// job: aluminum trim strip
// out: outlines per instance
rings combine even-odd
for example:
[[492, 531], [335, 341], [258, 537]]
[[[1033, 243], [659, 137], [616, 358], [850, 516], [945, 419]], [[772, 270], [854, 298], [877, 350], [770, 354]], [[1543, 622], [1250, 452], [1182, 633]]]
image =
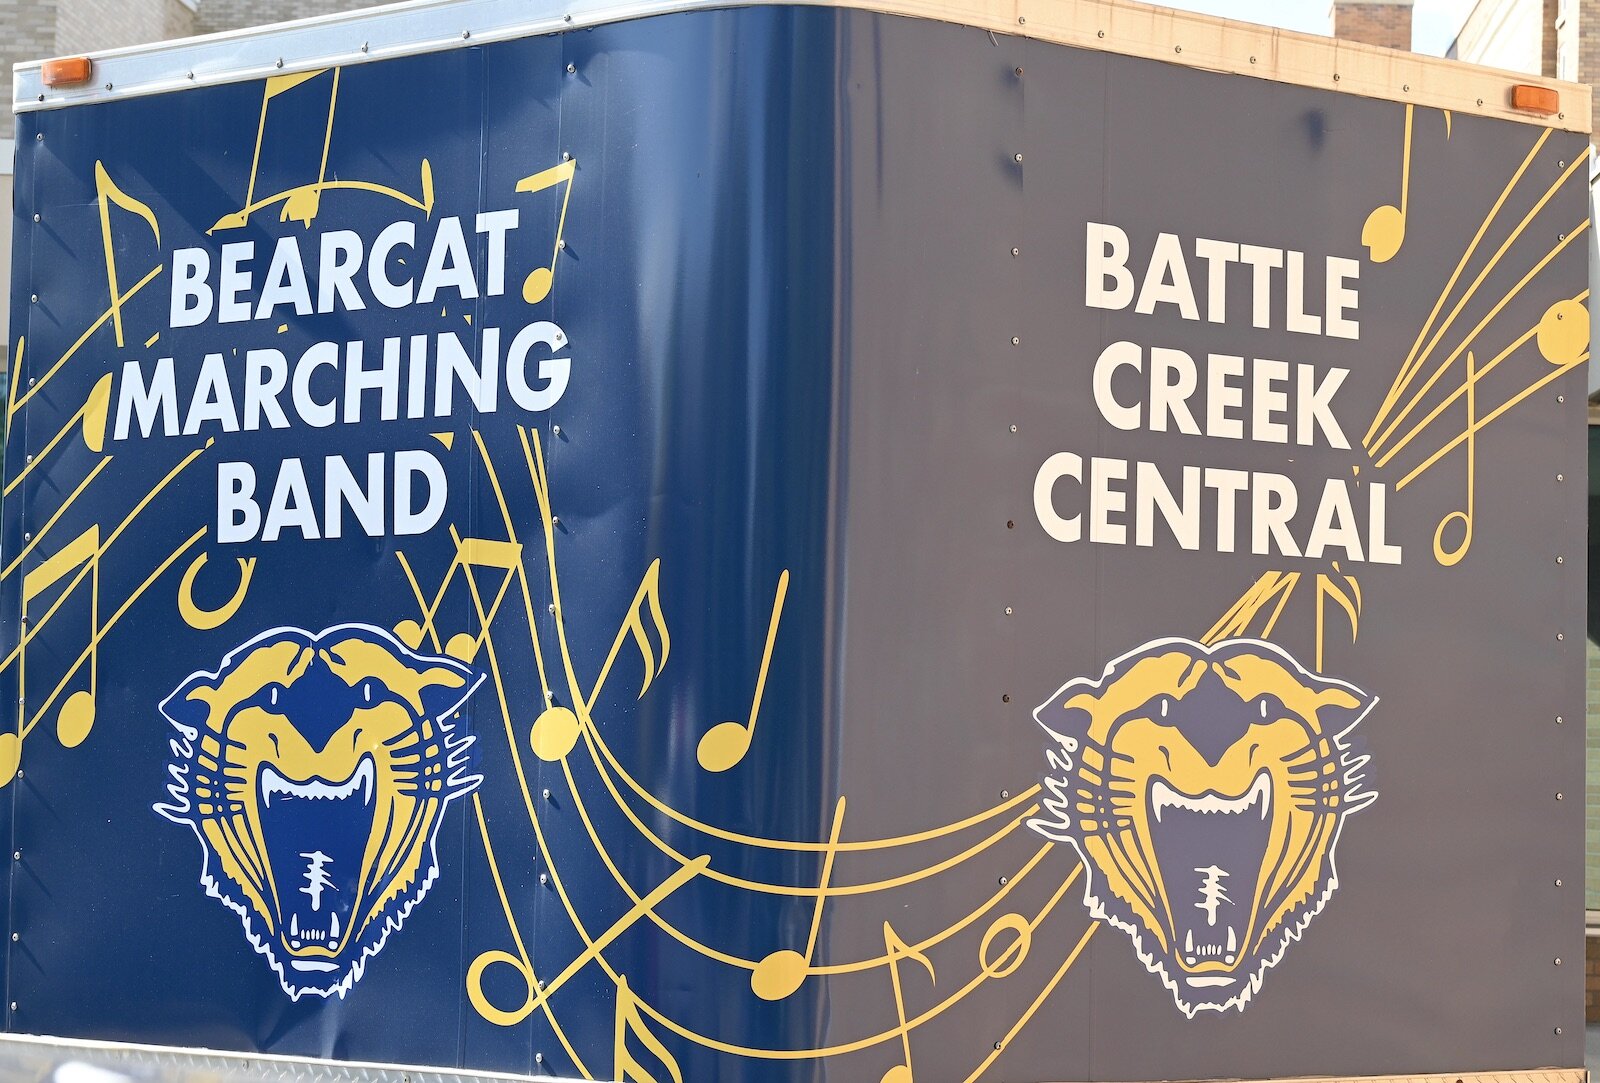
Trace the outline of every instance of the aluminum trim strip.
[[[855, 9], [945, 21], [989, 31], [1300, 85], [1586, 133], [1590, 132], [1591, 98], [1587, 87], [1323, 37], [1289, 32], [1121, 0], [790, 0], [798, 4]], [[747, 6], [743, 0], [413, 0], [400, 4], [191, 39], [96, 53], [92, 85], [50, 91], [43, 87], [40, 62], [18, 64], [14, 78], [14, 108], [19, 113], [218, 84], [555, 32], [668, 13]], [[1518, 82], [1548, 87], [1560, 93], [1563, 109], [1557, 117], [1543, 118], [1510, 109], [1510, 88]]]

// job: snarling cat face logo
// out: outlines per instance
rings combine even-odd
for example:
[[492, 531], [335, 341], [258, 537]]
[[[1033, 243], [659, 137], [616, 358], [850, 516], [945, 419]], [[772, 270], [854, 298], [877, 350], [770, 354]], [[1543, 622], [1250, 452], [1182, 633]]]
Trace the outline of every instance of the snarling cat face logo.
[[1150, 643], [1112, 662], [1099, 679], [1074, 678], [1035, 711], [1035, 718], [1051, 735], [1042, 814], [1030, 826], [1077, 849], [1087, 868], [1086, 904], [1094, 917], [1128, 932], [1144, 965], [1161, 978], [1184, 1013], [1245, 1007], [1271, 968], [1338, 887], [1333, 853], [1345, 818], [1377, 797], [1361, 785], [1366, 761], [1350, 733], [1377, 700], [1346, 683], [1309, 673], [1283, 650], [1265, 642], [1232, 639], [1209, 647], [1177, 638]]
[[202, 885], [242, 918], [247, 939], [269, 960], [288, 996], [345, 994], [427, 891], [438, 871], [433, 845], [449, 801], [475, 790], [481, 777], [469, 774], [475, 754], [457, 713], [484, 676], [454, 658], [417, 654], [384, 630], [352, 623], [313, 634], [290, 627], [269, 631], [229, 653], [217, 672], [194, 673], [163, 701], [160, 709], [179, 733], [171, 742], [169, 802], [153, 806], [160, 815], [191, 828], [203, 845]]

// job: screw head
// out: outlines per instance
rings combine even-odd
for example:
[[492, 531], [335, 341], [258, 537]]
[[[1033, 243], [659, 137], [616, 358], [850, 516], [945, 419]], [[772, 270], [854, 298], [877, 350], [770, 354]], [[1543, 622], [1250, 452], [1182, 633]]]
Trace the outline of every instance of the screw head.
[[1558, 163], [1558, 167], [1565, 168], [1567, 164], [1565, 160], [1559, 160]]
[[22, 857], [22, 852], [19, 850], [14, 851], [13, 858], [14, 861], [20, 861]]
[[1103, 29], [1097, 32], [1097, 37], [1102, 39], [1106, 37], [1106, 33]]
[[1013, 247], [1011, 250], [1011, 254], [1014, 258], [1020, 256], [1020, 247]]
[[[543, 1063], [543, 1056], [542, 1052], [536, 1052], [535, 1057], [536, 1063]], [[542, 982], [541, 987], [542, 989]]]
[[1012, 616], [1014, 613], [1013, 607], [1007, 606], [1004, 611], [1006, 616]]
[[191, 69], [191, 71], [186, 72], [186, 78], [192, 81], [195, 77], [195, 73]]
[[1558, 966], [1562, 966], [1562, 960], [1560, 957], [1556, 957], [1553, 962], [1553, 965]]
[[997, 1051], [1001, 1050], [1003, 1047], [1003, 1042], [997, 1041], [993, 1044], [993, 1048]]
[[36, 141], [44, 141], [44, 135], [42, 132], [36, 134]]
[[561, 428], [559, 424], [552, 424], [552, 435], [557, 436], [561, 436]]
[[1558, 473], [1556, 476], [1556, 480], [1559, 482], [1564, 482], [1564, 474]]
[[1564, 633], [1558, 633], [1557, 636], [1558, 641], [1564, 641]]
[[1558, 556], [1556, 559], [1556, 563], [1559, 565], [1564, 564], [1564, 556]]
[[1563, 886], [1563, 880], [1559, 878], [1554, 881], [1554, 886], [1558, 887], [1558, 888]]
[[14, 932], [10, 935], [13, 942], [20, 942], [20, 932]]
[[37, 223], [41, 221], [41, 216], [37, 211], [33, 215], [33, 221]]
[[31, 295], [31, 303], [37, 304], [39, 299], [38, 295], [36, 293]]
[[1564, 724], [1564, 716], [1556, 716], [1555, 720], [1557, 724]]
[[1014, 434], [1018, 432], [1018, 427], [1015, 423], [1009, 426], [1010, 432]]
[[461, 37], [465, 40], [470, 38], [470, 30], [462, 30]]
[[1021, 66], [1019, 66], [1014, 69], [1014, 74], [1019, 78], [1024, 75], [1024, 68]]
[[1564, 394], [1558, 394], [1558, 403], [1565, 403], [1565, 398]]
[[1004, 790], [1004, 788], [1001, 792], [1001, 798], [1004, 800], [1009, 799], [1010, 795], [1009, 790]]
[[1002, 695], [1002, 703], [1011, 703], [1011, 697], [1009, 693], [1007, 693]]
[[281, 69], [284, 65], [284, 61], [282, 57], [278, 57], [275, 62], [275, 67]]
[[10, 1004], [10, 1010], [15, 1013], [18, 1009], [18, 1003], [13, 1000]]
[[575, 63], [567, 63], [566, 70], [568, 74], [575, 74], [576, 70]]
[[1018, 25], [1025, 25], [1026, 21], [1025, 17], [1018, 16]]
[[[1558, 1036], [1562, 1035], [1563, 1031], [1561, 1027], [1554, 1027], [1554, 1034]], [[15, 1006], [13, 1004], [13, 1011]]]
[[554, 602], [547, 604], [547, 610], [549, 614], [554, 615], [556, 612], [556, 606]]
[[1333, 76], [1333, 81], [1337, 82], [1341, 81], [1341, 77], [1337, 72]]
[[539, 881], [542, 886], [548, 883], [548, 874], [541, 872], [539, 875]]
[[1176, 54], [1181, 54], [1182, 50], [1181, 44], [1173, 48]]
[[1564, 801], [1564, 793], [1558, 791], [1555, 796], [1557, 801]]
[[1477, 98], [1476, 103], [1479, 107], [1483, 106], [1484, 102], [1483, 98]]
[[364, 54], [369, 52], [369, 42], [363, 42], [359, 50]]
[[570, 14], [563, 14], [563, 21], [569, 23], [573, 22], [573, 16]]
[[1008, 876], [1001, 876], [998, 880], [999, 886], [1005, 886], [1008, 884], [1009, 880]]
[[1022, 153], [1019, 152], [1014, 154], [1014, 161], [1018, 163], [1022, 163], [1024, 159]]
[[1404, 93], [1410, 93], [1410, 88], [1409, 84], [1404, 84], [1402, 88]]
[[545, 787], [542, 791], [542, 796], [545, 800], [549, 800], [551, 796], [551, 790]]
[[1013, 336], [1011, 342], [1014, 347], [1020, 345], [1020, 337], [1016, 336]]

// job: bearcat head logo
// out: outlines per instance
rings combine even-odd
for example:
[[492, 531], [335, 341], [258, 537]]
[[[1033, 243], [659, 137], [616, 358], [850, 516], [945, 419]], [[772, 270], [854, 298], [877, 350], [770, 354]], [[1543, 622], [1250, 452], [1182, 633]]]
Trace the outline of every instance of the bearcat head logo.
[[202, 885], [241, 917], [247, 939], [270, 963], [289, 997], [345, 995], [438, 875], [434, 843], [448, 803], [475, 790], [473, 738], [465, 733], [458, 712], [484, 676], [454, 658], [418, 654], [379, 628], [349, 623], [314, 634], [288, 627], [268, 631], [229, 653], [216, 672], [197, 672], [185, 680], [159, 706], [179, 735], [171, 740], [169, 802], [153, 806], [160, 815], [192, 829], [203, 846]]
[[1050, 735], [1043, 815], [1030, 822], [1035, 831], [1076, 848], [1087, 869], [1086, 903], [1093, 917], [1128, 932], [1140, 960], [1161, 979], [1185, 1014], [1245, 1007], [1265, 976], [1338, 887], [1333, 854], [1346, 816], [1367, 806], [1377, 795], [1361, 785], [1366, 761], [1351, 733], [1376, 700], [1349, 684], [1310, 673], [1279, 647], [1256, 640], [1228, 640], [1209, 647], [1178, 638], [1152, 642], [1112, 662], [1099, 679], [1075, 678], [1035, 710], [1035, 718]]

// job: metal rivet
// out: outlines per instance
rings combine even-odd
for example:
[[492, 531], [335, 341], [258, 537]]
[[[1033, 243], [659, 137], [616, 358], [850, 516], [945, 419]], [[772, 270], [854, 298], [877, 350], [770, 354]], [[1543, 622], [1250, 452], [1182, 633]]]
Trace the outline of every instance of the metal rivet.
[[1558, 878], [1554, 882], [1554, 886], [1558, 887], [1558, 888], [1563, 886], [1563, 880]]
[[369, 52], [369, 42], [363, 42], [359, 50], [364, 54]]
[[1024, 75], [1024, 67], [1019, 66], [1014, 69], [1014, 74], [1019, 78]]
[[1564, 556], [1558, 556], [1556, 559], [1556, 563], [1559, 565], [1564, 564]]
[[547, 609], [550, 614], [554, 615], [556, 611], [556, 606], [553, 602], [548, 604]]
[[1564, 794], [1561, 792], [1557, 792], [1555, 796], [1557, 801], [1564, 801]]
[[[1562, 1028], [1558, 1026], [1554, 1028], [1555, 1035], [1559, 1036], [1563, 1034]], [[14, 1010], [14, 1004], [13, 1007]]]
[[1005, 703], [1011, 703], [1011, 697], [1008, 693], [1002, 694], [1002, 701]]
[[1404, 84], [1402, 88], [1404, 93], [1410, 93], [1410, 88], [1409, 84]]
[[1567, 238], [1567, 234], [1563, 232], [1558, 234], [1558, 239], [1564, 242]]
[[10, 1010], [15, 1013], [18, 1009], [18, 1003], [14, 1001], [10, 1003]]
[[576, 70], [575, 63], [568, 63], [566, 70], [568, 74], [575, 74]]
[[1337, 82], [1341, 81], [1341, 76], [1336, 72], [1333, 76], [1333, 81]]
[[1564, 724], [1564, 716], [1556, 716], [1555, 720], [1557, 724]]
[[1557, 637], [1558, 641], [1564, 641], [1564, 633], [1559, 633], [1558, 631]]
[[1014, 336], [1011, 341], [1012, 345], [1016, 346], [1020, 345], [1020, 337]]
[[1013, 607], [1007, 606], [1005, 609], [1005, 615], [1010, 616], [1014, 614]]
[[1480, 107], [1484, 105], [1484, 99], [1480, 98], [1476, 100], [1476, 104]]
[[1257, 64], [1257, 57], [1252, 55], [1249, 59], [1250, 64]]
[[1559, 956], [1553, 959], [1553, 965], [1558, 966], [1562, 966], [1562, 960]]
[[1008, 520], [1006, 525], [1008, 530], [1015, 529], [1015, 520]]
[[36, 141], [44, 141], [44, 135], [41, 131], [41, 133], [36, 134]]
[[568, 161], [572, 160], [572, 156], [570, 152], [564, 151], [562, 155], [562, 161]]
[[470, 30], [463, 30], [461, 35], [464, 40], [470, 38]]
[[1565, 160], [1560, 160], [1558, 163], [1558, 167], [1565, 168], [1567, 164]]
[[1563, 394], [1558, 395], [1558, 403], [1564, 403], [1565, 399], [1564, 393]]
[[278, 57], [275, 62], [275, 66], [280, 69], [284, 66], [284, 61], [282, 57]]
[[994, 1049], [998, 1051], [1003, 1048], [1003, 1042], [998, 1041], [994, 1043]]
[[1556, 480], [1559, 482], [1564, 482], [1564, 474], [1558, 473], [1556, 476]]
[[108, 82], [104, 85], [104, 89], [109, 92], [113, 89], [113, 84]]
[[20, 941], [20, 933], [16, 932], [12, 932], [11, 938], [14, 943]]
[[33, 221], [37, 223], [41, 221], [41, 215], [36, 212], [33, 216]]
[[1014, 161], [1019, 164], [1023, 162], [1023, 154], [1019, 152], [1014, 154]]
[[1181, 54], [1182, 50], [1181, 45], [1174, 47], [1175, 53]]
[[1009, 883], [1009, 878], [1005, 876], [1001, 876], [998, 880], [999, 886], [1005, 886]]
[[25, 542], [31, 542], [32, 538], [31, 532], [27, 532], [24, 536]]
[[31, 294], [31, 302], [37, 304], [39, 299], [37, 294]]
[[1102, 39], [1106, 37], [1106, 33], [1103, 29], [1097, 32], [1097, 37]]
[[549, 800], [551, 796], [551, 792], [548, 788], [542, 789], [542, 796], [545, 800]]
[[1563, 113], [1558, 113], [1558, 119], [1564, 120], [1565, 114]]
[[37, 100], [41, 102], [45, 101], [45, 95], [42, 93], [37, 96]]
[[563, 14], [563, 21], [569, 23], [573, 22], [573, 16], [570, 14]]
[[26, 462], [29, 463], [33, 462], [34, 457], [31, 453], [26, 456]]
[[[543, 1056], [542, 1052], [536, 1052], [535, 1057], [535, 1062], [543, 1064]], [[542, 989], [542, 982], [541, 987]]]
[[1018, 21], [1018, 25], [1025, 25], [1026, 21], [1025, 17], [1019, 16]]
[[562, 524], [558, 515], [552, 515], [551, 520], [552, 526], [556, 526], [558, 527]]
[[1010, 798], [1010, 791], [1004, 788], [1001, 792], [1001, 798], [1005, 800]]
[[1009, 431], [1014, 434], [1018, 432], [1018, 427], [1015, 423], [1009, 426]]
[[1014, 258], [1020, 256], [1020, 247], [1013, 247], [1011, 250], [1011, 254]]
[[195, 73], [191, 69], [191, 71], [186, 72], [186, 78], [192, 81], [195, 77]]
[[553, 424], [552, 427], [552, 435], [556, 436], [560, 436], [562, 431], [559, 424]]
[[19, 850], [14, 852], [13, 857], [14, 861], [20, 861], [23, 853]]
[[539, 881], [541, 885], [546, 885], [548, 882], [548, 877], [546, 873], [541, 872], [539, 875]]

